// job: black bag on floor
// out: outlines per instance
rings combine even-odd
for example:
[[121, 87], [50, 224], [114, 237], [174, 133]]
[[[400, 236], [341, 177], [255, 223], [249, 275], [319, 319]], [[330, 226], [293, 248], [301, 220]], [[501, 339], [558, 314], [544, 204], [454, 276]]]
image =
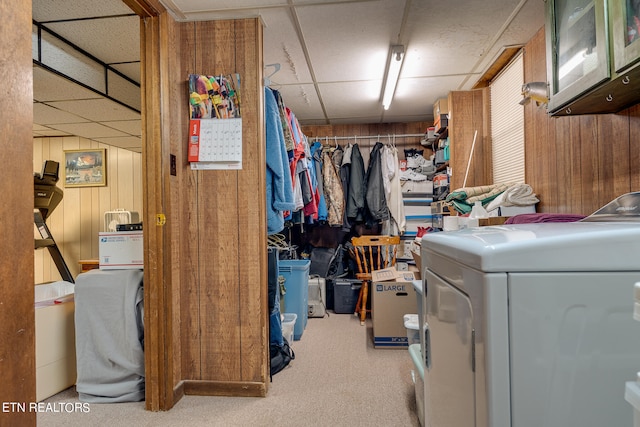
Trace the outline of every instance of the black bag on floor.
[[284, 369], [287, 365], [288, 366], [291, 360], [295, 359], [295, 354], [289, 345], [287, 339], [283, 337], [283, 345], [281, 346], [274, 344], [270, 344], [270, 375], [272, 376]]

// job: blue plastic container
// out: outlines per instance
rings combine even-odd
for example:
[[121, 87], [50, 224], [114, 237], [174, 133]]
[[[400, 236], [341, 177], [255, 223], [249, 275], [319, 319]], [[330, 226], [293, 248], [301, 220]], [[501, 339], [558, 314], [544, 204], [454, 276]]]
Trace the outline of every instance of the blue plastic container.
[[284, 285], [286, 292], [283, 298], [283, 312], [290, 313], [295, 313], [297, 317], [294, 328], [294, 340], [299, 340], [301, 337], [307, 324], [308, 314], [308, 284], [309, 278], [310, 260], [279, 260], [278, 267], [279, 276], [283, 276], [285, 280]]

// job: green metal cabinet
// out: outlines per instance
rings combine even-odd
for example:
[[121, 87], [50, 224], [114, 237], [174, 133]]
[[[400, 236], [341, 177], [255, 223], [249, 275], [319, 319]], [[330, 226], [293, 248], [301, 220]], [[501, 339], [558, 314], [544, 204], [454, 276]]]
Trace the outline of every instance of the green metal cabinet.
[[547, 48], [547, 70], [550, 93], [548, 110], [551, 115], [573, 115], [580, 114], [613, 113], [640, 102], [640, 33], [640, 9], [640, 0], [548, 0], [546, 32]]

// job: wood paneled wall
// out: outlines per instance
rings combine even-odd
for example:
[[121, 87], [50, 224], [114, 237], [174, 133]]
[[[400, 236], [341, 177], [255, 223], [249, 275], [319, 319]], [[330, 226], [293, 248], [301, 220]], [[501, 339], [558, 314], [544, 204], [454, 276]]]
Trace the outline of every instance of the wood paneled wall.
[[[632, 191], [640, 191], [640, 104], [616, 114], [590, 115], [552, 118], [548, 116], [545, 110], [531, 103], [525, 107], [525, 179], [539, 196], [538, 212], [572, 213], [588, 215], [620, 195]], [[545, 42], [544, 27], [525, 46], [524, 62], [525, 82], [546, 81]]]
[[[177, 23], [165, 12], [158, 16], [144, 19], [142, 33], [144, 73], [143, 92], [145, 199], [146, 217], [152, 221], [157, 213], [166, 215], [166, 224], [155, 227], [145, 238], [145, 302], [146, 331], [149, 338], [146, 342], [147, 386], [146, 407], [151, 410], [169, 409], [184, 394], [265, 396], [268, 388], [268, 329], [266, 231], [266, 159], [264, 137], [264, 97], [262, 83], [262, 27], [258, 19]], [[237, 171], [192, 171], [187, 160], [188, 126], [188, 75], [193, 73], [212, 75], [235, 73], [240, 73], [242, 84], [240, 90], [243, 125], [243, 167]], [[169, 155], [177, 156], [177, 174], [170, 176]]]
[[[64, 191], [62, 201], [47, 220], [47, 224], [62, 253], [66, 263], [74, 277], [80, 272], [79, 259], [98, 259], [98, 232], [104, 231], [104, 212], [119, 209], [138, 212], [142, 219], [142, 171], [141, 154], [127, 150], [98, 143], [84, 138], [74, 137], [33, 138], [33, 172], [41, 172], [44, 160], [53, 160], [59, 162], [60, 166], [58, 186]], [[86, 148], [106, 148], [107, 186], [101, 187], [64, 188], [64, 150], [76, 150]], [[61, 280], [59, 272], [47, 250], [37, 250], [34, 255], [35, 269], [35, 283]]]
[[450, 189], [454, 190], [463, 187], [470, 187], [492, 184], [491, 136], [487, 106], [489, 98], [487, 88], [468, 91], [451, 91], [448, 96], [448, 103], [450, 110], [449, 126], [450, 150], [450, 166], [452, 171], [450, 179]]
[[[0, 389], [0, 402], [7, 404], [19, 402], [34, 402], [36, 397], [35, 336], [33, 242], [29, 236], [33, 227], [33, 190], [32, 153], [30, 147], [32, 139], [31, 131], [33, 122], [33, 78], [31, 54], [31, 1], [21, 0], [0, 0], [0, 73], [3, 89], [0, 98], [0, 177], [2, 184], [2, 202], [0, 206], [0, 255], [0, 308], [0, 371], [3, 385]], [[0, 426], [35, 426], [37, 413], [30, 411], [4, 410], [0, 417]]]

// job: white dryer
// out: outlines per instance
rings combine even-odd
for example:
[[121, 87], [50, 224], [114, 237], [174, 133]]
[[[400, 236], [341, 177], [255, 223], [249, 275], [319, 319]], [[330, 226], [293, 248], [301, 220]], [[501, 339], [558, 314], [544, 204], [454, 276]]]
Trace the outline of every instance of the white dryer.
[[640, 222], [576, 222], [572, 223], [543, 223], [482, 227], [425, 235], [421, 243], [423, 276], [425, 425], [433, 427], [577, 427], [630, 426], [633, 422], [632, 408], [624, 400], [625, 382], [635, 377], [640, 359], [640, 331], [632, 316], [634, 283], [640, 280]]

